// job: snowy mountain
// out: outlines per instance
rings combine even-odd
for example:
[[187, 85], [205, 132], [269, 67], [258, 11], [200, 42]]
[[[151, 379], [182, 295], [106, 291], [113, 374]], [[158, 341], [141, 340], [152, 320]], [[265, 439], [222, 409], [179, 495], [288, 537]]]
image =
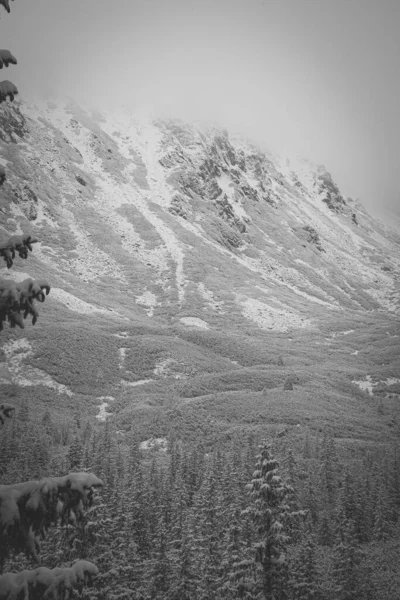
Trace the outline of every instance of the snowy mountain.
[[[41, 104], [3, 104], [0, 110], [0, 163], [6, 167], [7, 178], [0, 190], [0, 237], [29, 231], [40, 240], [27, 262], [17, 258], [11, 271], [2, 266], [0, 276], [17, 279], [46, 277], [53, 285], [36, 327], [29, 325], [22, 331], [9, 330], [4, 336], [3, 380], [55, 389], [61, 394], [89, 394], [103, 404], [153, 381], [170, 381], [213, 372], [226, 372], [265, 362], [279, 366], [278, 355], [289, 354], [288, 365], [312, 365], [315, 358], [304, 360], [288, 346], [288, 340], [307, 340], [319, 354], [328, 346], [331, 360], [334, 337], [380, 329], [392, 337], [400, 312], [400, 235], [374, 220], [359, 203], [343, 196], [326, 168], [272, 154], [243, 138], [216, 127], [134, 117], [129, 111], [102, 114], [65, 102]], [[239, 335], [255, 348], [263, 348], [258, 361], [220, 350], [220, 340]], [[155, 359], [139, 370], [140, 352], [135, 350], [145, 335], [153, 336]], [[346, 349], [347, 360], [354, 360], [353, 377], [365, 378], [356, 346]], [[61, 361], [64, 356], [75, 357], [78, 376], [67, 375]], [[31, 381], [23, 383], [21, 364], [31, 364]], [[86, 386], [82, 366], [89, 354], [96, 365], [86, 369]], [[265, 344], [271, 344], [269, 359], [265, 357]]]

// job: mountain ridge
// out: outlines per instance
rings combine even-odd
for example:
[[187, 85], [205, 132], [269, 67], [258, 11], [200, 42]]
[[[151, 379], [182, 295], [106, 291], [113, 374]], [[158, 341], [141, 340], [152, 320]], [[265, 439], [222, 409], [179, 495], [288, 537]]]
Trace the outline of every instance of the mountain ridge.
[[[343, 196], [325, 167], [277, 156], [225, 130], [170, 120], [135, 118], [127, 112], [99, 114], [72, 103], [14, 104], [0, 108], [0, 157], [8, 176], [0, 191], [0, 224], [3, 235], [30, 231], [39, 239], [27, 263], [17, 259], [12, 270], [0, 269], [1, 276], [21, 280], [27, 277], [47, 277], [53, 288], [36, 326], [5, 332], [3, 347], [3, 380], [21, 385], [21, 378], [11, 362], [22, 352], [38, 387], [59, 391], [67, 399], [104, 405], [104, 396], [117, 400], [112, 404], [132, 411], [132, 397], [139, 399], [134, 406], [159, 406], [166, 400], [209, 394], [211, 389], [249, 389], [260, 394], [265, 387], [279, 385], [264, 369], [277, 366], [283, 380], [293, 370], [312, 367], [324, 382], [331, 362], [347, 381], [362, 381], [371, 373], [376, 383], [396, 376], [397, 363], [393, 345], [390, 358], [382, 345], [380, 369], [358, 351], [371, 332], [387, 344], [386, 331], [396, 340], [399, 312], [400, 236], [373, 219], [360, 203]], [[238, 377], [222, 375], [240, 369]], [[208, 381], [206, 373], [218, 373]], [[247, 366], [258, 371], [250, 376]]]
[[[63, 111], [48, 107], [45, 113], [25, 108], [26, 118], [37, 127], [35, 142], [41, 149], [41, 159], [33, 152], [31, 159], [41, 174], [31, 187], [25, 182], [23, 189], [12, 188], [12, 175], [6, 185], [21, 202], [15, 203], [30, 223], [37, 225], [42, 222], [59, 229], [59, 223], [49, 216], [58, 201], [62, 207], [63, 218], [68, 220], [68, 209], [75, 213], [69, 224], [73, 234], [71, 242], [81, 256], [72, 263], [78, 273], [80, 265], [90, 279], [101, 273], [123, 279], [116, 261], [96, 247], [96, 268], [90, 261], [90, 244], [74, 221], [82, 220], [86, 206], [96, 210], [120, 238], [122, 247], [132, 254], [138, 263], [149, 263], [159, 275], [167, 270], [168, 260], [174, 265], [178, 304], [182, 303], [186, 284], [183, 269], [183, 254], [190, 255], [190, 246], [210, 246], [265, 279], [280, 281], [301, 291], [301, 282], [315, 292], [314, 303], [325, 302], [327, 306], [345, 302], [344, 296], [349, 295], [350, 282], [337, 294], [324, 276], [324, 270], [331, 269], [333, 260], [342, 265], [343, 275], [359, 277], [373, 307], [378, 308], [382, 290], [389, 290], [392, 283], [387, 273], [377, 270], [371, 259], [374, 252], [386, 250], [387, 256], [380, 256], [381, 265], [399, 274], [398, 235], [389, 233], [395, 244], [384, 238], [389, 232], [371, 218], [363, 207], [350, 199], [345, 200], [325, 168], [319, 166], [314, 173], [306, 162], [295, 165], [287, 160], [274, 162], [253, 145], [242, 140], [234, 146], [224, 132], [213, 129], [205, 132], [177, 121], [157, 122], [125, 122], [125, 132], [131, 127], [131, 136], [121, 135], [110, 120], [95, 119], [75, 105], [67, 105]], [[310, 284], [306, 272], [309, 264], [318, 263], [317, 285]], [[22, 133], [15, 115], [12, 120], [14, 135]], [[132, 224], [132, 220], [146, 231], [142, 240]], [[292, 261], [285, 260], [284, 252], [298, 255]], [[363, 302], [353, 294], [352, 302], [362, 306]], [[58, 166], [54, 152], [64, 164]], [[46, 126], [52, 135], [43, 136]], [[171, 223], [180, 233], [175, 236]], [[57, 179], [58, 189], [50, 182]], [[185, 240], [177, 244], [180, 235]], [[15, 161], [10, 171], [15, 171]]]

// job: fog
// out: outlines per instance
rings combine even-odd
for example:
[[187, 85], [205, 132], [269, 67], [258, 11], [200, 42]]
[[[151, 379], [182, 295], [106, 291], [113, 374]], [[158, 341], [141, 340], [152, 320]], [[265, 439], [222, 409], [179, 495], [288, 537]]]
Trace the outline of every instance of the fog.
[[100, 108], [124, 104], [134, 111], [192, 119], [211, 120], [280, 151], [299, 155], [326, 166], [345, 194], [360, 199], [371, 212], [385, 218], [384, 206], [397, 210], [400, 204], [398, 143], [400, 132], [400, 35], [400, 2], [393, 0], [118, 0], [109, 3], [104, 0], [14, 0], [9, 16], [1, 9], [0, 27], [3, 46], [17, 56], [19, 65], [1, 73], [19, 86], [22, 99], [39, 93], [45, 97], [67, 95]]

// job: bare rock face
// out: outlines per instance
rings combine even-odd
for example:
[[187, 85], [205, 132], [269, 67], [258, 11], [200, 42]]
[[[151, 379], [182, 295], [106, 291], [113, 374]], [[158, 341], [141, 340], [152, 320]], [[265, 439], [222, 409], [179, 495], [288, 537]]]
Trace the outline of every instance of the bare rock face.
[[323, 167], [319, 167], [317, 173], [318, 189], [322, 197], [322, 201], [327, 205], [329, 209], [337, 213], [341, 212], [346, 205], [346, 203], [338, 187], [334, 182], [330, 173]]
[[30, 223], [42, 243], [35, 255], [35, 269], [53, 281], [65, 310], [78, 306], [88, 314], [114, 315], [118, 319], [147, 318], [167, 324], [188, 317], [214, 321], [214, 325], [240, 332], [250, 327], [260, 332], [314, 331], [343, 314], [365, 314], [378, 310], [392, 314], [399, 314], [398, 283], [400, 268], [399, 238], [394, 232], [389, 235], [361, 206], [343, 196], [326, 168], [283, 158], [225, 130], [178, 121], [137, 118], [123, 111], [103, 114], [70, 103], [24, 104], [6, 102], [0, 106], [0, 162], [7, 176], [0, 188], [0, 228], [5, 238]]
[[0, 111], [0, 140], [9, 143], [9, 142], [16, 143], [24, 139], [27, 132], [25, 115], [19, 106], [13, 104], [12, 109]]
[[321, 252], [326, 252], [321, 244], [321, 241], [319, 235], [316, 230], [312, 227], [311, 227], [307, 225], [303, 227], [303, 231], [306, 232], [307, 236], [306, 238], [308, 243], [313, 245]]

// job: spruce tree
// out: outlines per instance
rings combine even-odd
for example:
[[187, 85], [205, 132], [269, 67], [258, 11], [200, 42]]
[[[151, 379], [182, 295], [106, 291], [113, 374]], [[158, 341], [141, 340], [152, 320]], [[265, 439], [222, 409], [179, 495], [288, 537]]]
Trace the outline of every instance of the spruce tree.
[[332, 434], [326, 429], [323, 436], [321, 452], [321, 481], [324, 492], [324, 497], [325, 509], [329, 509], [329, 507], [333, 507], [335, 503], [335, 499], [337, 488], [337, 470], [338, 464], [335, 440]]
[[221, 504], [221, 498], [218, 492], [218, 473], [215, 472], [212, 456], [208, 460], [202, 484], [194, 499], [194, 508], [196, 512], [197, 520], [197, 535], [199, 546], [198, 558], [199, 562], [199, 570], [201, 573], [201, 598], [214, 598], [220, 584], [221, 568], [221, 554], [222, 550], [220, 542], [222, 531], [222, 525], [221, 514], [224, 508]]
[[314, 538], [311, 533], [305, 533], [302, 540], [296, 560], [293, 562], [291, 576], [292, 600], [313, 600], [317, 597], [318, 580], [316, 568], [316, 546]]
[[228, 600], [233, 600], [238, 598], [242, 600], [257, 600], [256, 587], [255, 566], [252, 554], [252, 549], [247, 545], [243, 535], [243, 518], [240, 508], [233, 506], [230, 511], [229, 526], [223, 539], [222, 568], [221, 584], [218, 591], [221, 598]]
[[288, 526], [295, 515], [290, 511], [290, 502], [293, 495], [293, 488], [283, 482], [279, 474], [279, 464], [272, 454], [270, 445], [266, 441], [260, 448], [260, 453], [257, 458], [256, 468], [251, 483], [247, 486], [250, 497], [250, 503], [243, 513], [249, 516], [254, 524], [255, 532], [255, 541], [253, 545], [255, 551], [254, 560], [257, 566], [259, 588], [265, 600], [283, 600], [287, 597], [289, 568], [286, 551], [289, 540], [287, 532]]
[[200, 594], [199, 585], [200, 574], [195, 565], [195, 557], [198, 550], [198, 541], [195, 535], [195, 529], [194, 525], [195, 519], [194, 510], [188, 509], [183, 514], [182, 522], [180, 525], [179, 540], [174, 530], [171, 557], [171, 566], [173, 574], [169, 597], [173, 600], [197, 600]]
[[358, 578], [358, 567], [360, 560], [360, 552], [358, 546], [354, 528], [354, 521], [347, 519], [344, 502], [340, 502], [336, 511], [336, 539], [334, 549], [334, 577], [336, 588], [336, 597], [342, 600], [358, 600], [357, 592], [359, 583]]

